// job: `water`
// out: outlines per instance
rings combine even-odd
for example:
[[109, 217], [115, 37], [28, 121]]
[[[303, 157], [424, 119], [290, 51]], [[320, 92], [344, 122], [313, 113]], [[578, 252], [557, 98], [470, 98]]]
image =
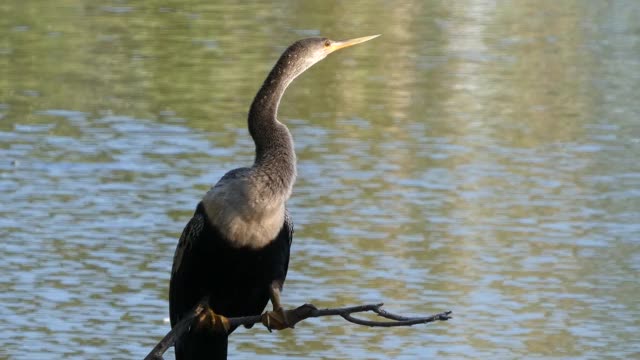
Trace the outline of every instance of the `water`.
[[263, 329], [240, 330], [231, 337], [232, 358], [396, 358], [640, 358], [640, 287], [636, 278], [640, 267], [640, 109], [636, 94], [640, 80], [640, 6], [635, 2], [540, 1], [394, 2], [283, 2], [279, 5], [196, 2], [157, 2], [8, 1], [0, 6], [0, 236], [2, 240], [0, 308], [0, 359], [68, 358], [142, 358], [168, 330], [168, 283], [174, 247], [199, 198], [226, 170], [251, 163], [253, 147], [245, 128], [247, 107], [269, 68], [288, 44], [301, 37], [320, 34], [343, 38], [382, 33], [380, 38], [329, 57], [294, 82], [281, 105], [280, 117], [294, 133], [300, 174], [289, 206], [297, 226], [284, 300], [290, 307], [309, 302], [328, 307], [383, 301], [391, 311], [418, 315], [453, 309], [454, 321], [410, 328], [372, 329], [348, 324], [337, 318], [307, 320], [294, 330], [270, 334]]

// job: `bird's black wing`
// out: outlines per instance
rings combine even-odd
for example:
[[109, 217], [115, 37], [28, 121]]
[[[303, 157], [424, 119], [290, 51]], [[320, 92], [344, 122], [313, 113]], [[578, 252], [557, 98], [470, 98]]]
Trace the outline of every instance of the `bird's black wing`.
[[193, 268], [193, 264], [190, 263], [192, 256], [190, 256], [193, 250], [193, 245], [203, 240], [201, 238], [205, 227], [206, 215], [201, 210], [199, 206], [192, 218], [185, 227], [182, 233], [175, 251], [174, 256], [170, 284], [169, 301], [170, 299], [170, 315], [171, 325], [174, 326], [180, 319], [185, 312], [190, 310], [187, 304], [192, 302], [184, 298], [189, 294], [183, 290], [191, 284], [189, 277], [189, 271]]
[[285, 259], [283, 268], [284, 272], [282, 278], [282, 282], [283, 284], [287, 274], [290, 257], [290, 250], [292, 243], [293, 239], [294, 227], [293, 221], [289, 212], [288, 209], [285, 209], [285, 217], [283, 227], [281, 231], [278, 236], [278, 238], [282, 238], [286, 244], [286, 249], [282, 249], [285, 253]]

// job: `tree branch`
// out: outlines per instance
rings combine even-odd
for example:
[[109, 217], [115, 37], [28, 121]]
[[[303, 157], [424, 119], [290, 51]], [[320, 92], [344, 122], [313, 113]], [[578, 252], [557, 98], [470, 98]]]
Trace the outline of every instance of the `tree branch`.
[[[319, 309], [311, 304], [305, 304], [294, 309], [287, 310], [285, 313], [290, 327], [293, 327], [299, 322], [305, 319], [326, 316], [340, 316], [350, 322], [361, 325], [373, 327], [383, 327], [410, 326], [418, 324], [424, 324], [437, 321], [445, 321], [451, 319], [451, 311], [448, 311], [424, 317], [406, 317], [388, 312], [382, 308], [383, 304], [381, 303], [339, 308]], [[205, 297], [196, 305], [192, 311], [173, 327], [171, 331], [163, 338], [145, 358], [145, 360], [163, 360], [162, 355], [166, 352], [168, 348], [174, 345], [176, 339], [179, 338], [188, 331], [194, 318], [200, 316], [207, 308], [208, 298]], [[252, 327], [254, 324], [261, 323], [266, 326], [263, 315], [227, 318], [230, 329], [234, 329], [239, 326]], [[360, 319], [352, 316], [352, 314], [362, 312], [374, 312], [379, 316], [392, 321], [375, 321]]]
[[144, 360], [163, 360], [162, 356], [170, 347], [174, 345], [177, 338], [179, 338], [188, 331], [194, 318], [195, 318], [206, 310], [208, 301], [208, 297], [205, 296], [193, 309], [190, 313], [189, 313], [176, 324], [151, 351], [145, 358]]

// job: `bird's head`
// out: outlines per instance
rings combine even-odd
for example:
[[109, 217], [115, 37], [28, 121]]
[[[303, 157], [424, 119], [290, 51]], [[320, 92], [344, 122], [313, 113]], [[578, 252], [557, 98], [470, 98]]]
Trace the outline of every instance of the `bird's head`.
[[320, 61], [330, 54], [338, 50], [362, 43], [380, 36], [380, 35], [369, 36], [340, 41], [336, 41], [322, 37], [313, 37], [300, 40], [291, 45], [283, 54], [280, 60], [288, 68], [293, 70], [293, 77], [297, 76], [316, 63]]

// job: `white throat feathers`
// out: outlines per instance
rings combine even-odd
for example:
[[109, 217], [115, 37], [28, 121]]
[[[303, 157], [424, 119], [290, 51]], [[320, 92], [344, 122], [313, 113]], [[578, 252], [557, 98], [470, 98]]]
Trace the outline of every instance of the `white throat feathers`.
[[258, 249], [267, 245], [276, 238], [284, 223], [285, 213], [285, 203], [290, 197], [293, 180], [286, 189], [276, 189], [266, 185], [275, 179], [268, 179], [266, 174], [262, 174], [254, 167], [236, 169], [226, 174], [203, 198], [203, 204], [210, 222], [232, 246], [237, 248], [244, 247]]

